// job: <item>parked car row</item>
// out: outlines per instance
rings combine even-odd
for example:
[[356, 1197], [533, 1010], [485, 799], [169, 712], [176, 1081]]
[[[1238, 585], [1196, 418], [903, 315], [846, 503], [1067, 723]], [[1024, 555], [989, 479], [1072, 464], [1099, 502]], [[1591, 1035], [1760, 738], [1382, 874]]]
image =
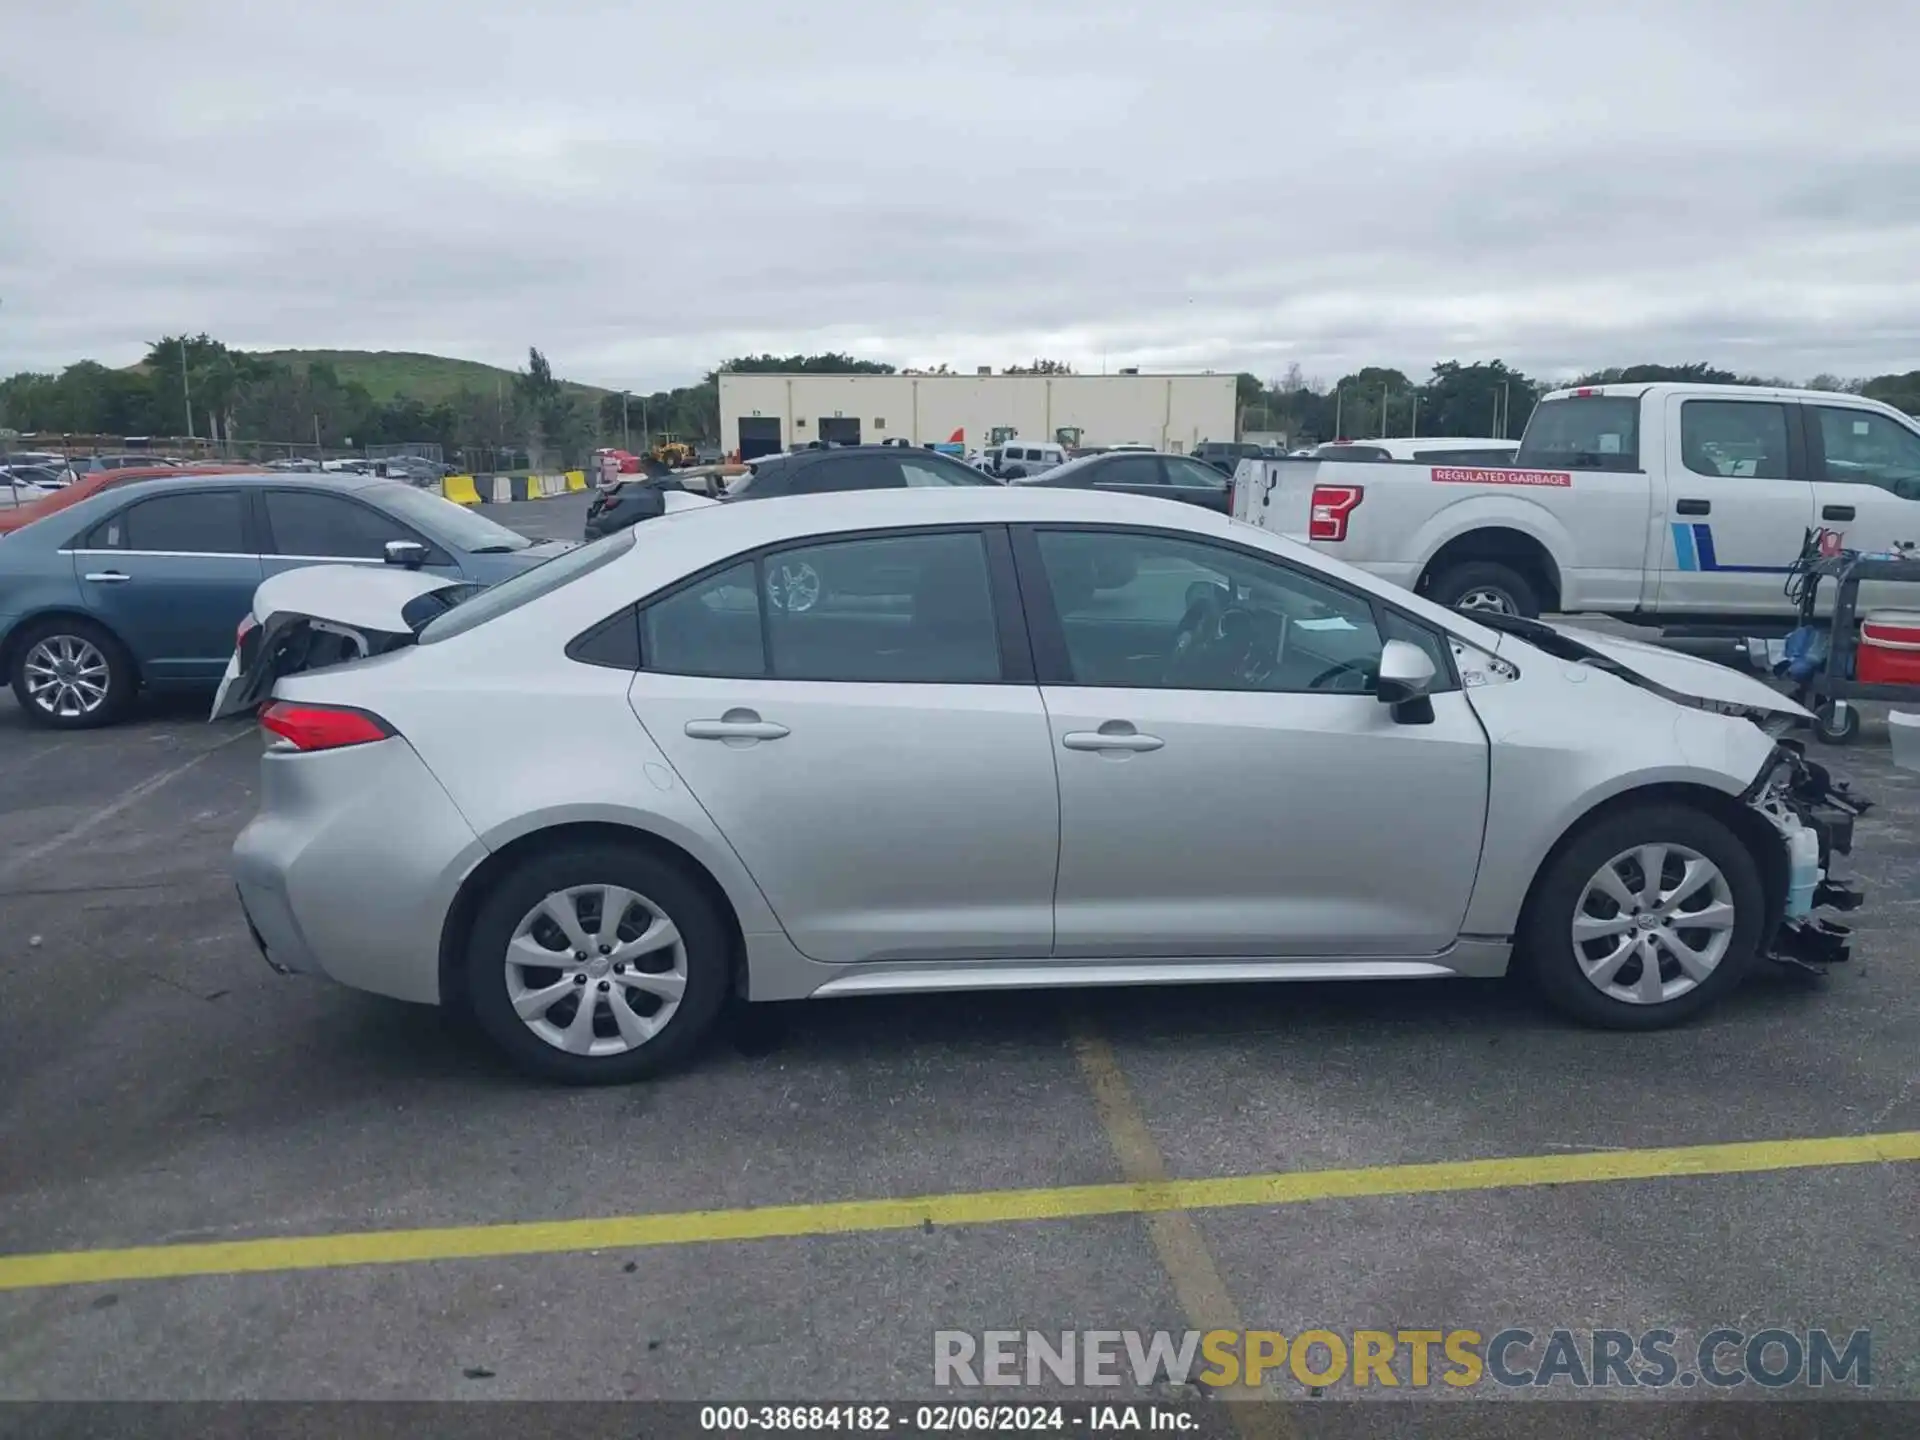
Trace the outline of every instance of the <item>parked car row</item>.
[[569, 549], [569, 542], [535, 542], [432, 493], [397, 482], [347, 475], [314, 476], [236, 471], [101, 471], [39, 502], [0, 514], [0, 665], [28, 719], [53, 727], [78, 728], [110, 723], [124, 715], [139, 691], [211, 684], [219, 678], [262, 580], [290, 568], [322, 563], [404, 567], [478, 588]]

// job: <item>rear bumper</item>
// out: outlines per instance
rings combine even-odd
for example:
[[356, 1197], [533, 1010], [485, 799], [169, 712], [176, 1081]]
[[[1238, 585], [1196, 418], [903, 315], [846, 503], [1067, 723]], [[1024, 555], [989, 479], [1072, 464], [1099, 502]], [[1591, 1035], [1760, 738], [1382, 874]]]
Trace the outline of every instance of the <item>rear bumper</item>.
[[248, 925], [269, 964], [285, 973], [321, 974], [348, 986], [411, 1001], [438, 1004], [440, 942], [444, 921], [461, 881], [486, 850], [429, 770], [404, 739], [314, 754], [270, 750], [262, 759], [261, 808], [233, 845], [232, 870]]

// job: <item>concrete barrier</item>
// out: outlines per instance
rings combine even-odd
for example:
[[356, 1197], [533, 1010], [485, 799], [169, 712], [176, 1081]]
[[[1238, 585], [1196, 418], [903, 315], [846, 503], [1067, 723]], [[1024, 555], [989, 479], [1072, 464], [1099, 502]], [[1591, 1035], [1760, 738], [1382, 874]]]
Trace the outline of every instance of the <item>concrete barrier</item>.
[[446, 498], [462, 505], [519, 502], [558, 497], [588, 488], [585, 472], [576, 470], [562, 473], [503, 475], [455, 475], [444, 477], [439, 492]]

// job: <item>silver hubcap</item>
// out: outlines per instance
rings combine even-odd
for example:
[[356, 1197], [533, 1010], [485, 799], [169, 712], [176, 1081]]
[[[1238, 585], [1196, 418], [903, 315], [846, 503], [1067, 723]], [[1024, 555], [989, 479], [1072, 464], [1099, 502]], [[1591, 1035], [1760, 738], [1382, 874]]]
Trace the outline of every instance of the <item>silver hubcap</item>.
[[514, 1010], [532, 1032], [557, 1049], [576, 1055], [609, 1056], [632, 1051], [658, 1035], [677, 1012], [687, 980], [687, 957], [682, 939], [666, 914], [647, 898], [618, 886], [582, 885], [551, 893], [520, 920], [509, 943], [505, 963], [507, 991]]
[[1609, 997], [1628, 1004], [1657, 1005], [1677, 998], [1703, 983], [1726, 957], [1737, 916], [1729, 884], [1718, 866], [1697, 852], [1682, 846], [1649, 844], [1615, 855], [1588, 883], [1576, 907], [1570, 933], [1576, 959], [1589, 982]]
[[767, 579], [768, 597], [775, 608], [791, 613], [804, 612], [811, 609], [819, 599], [821, 586], [820, 578], [813, 566], [805, 562], [794, 564], [779, 563], [771, 569]]
[[47, 637], [30, 648], [23, 665], [28, 696], [43, 712], [63, 718], [78, 718], [97, 712], [107, 698], [110, 680], [108, 662], [97, 646], [80, 636], [61, 635]]
[[1482, 586], [1469, 589], [1455, 603], [1454, 607], [1466, 611], [1475, 611], [1516, 614], [1518, 608], [1507, 594], [1494, 588]]

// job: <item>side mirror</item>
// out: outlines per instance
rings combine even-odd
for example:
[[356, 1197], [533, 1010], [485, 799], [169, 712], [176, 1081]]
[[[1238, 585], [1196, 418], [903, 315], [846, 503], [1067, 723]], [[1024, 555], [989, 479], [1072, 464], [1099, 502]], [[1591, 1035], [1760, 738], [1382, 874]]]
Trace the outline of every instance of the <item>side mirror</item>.
[[386, 542], [384, 549], [386, 563], [401, 566], [411, 570], [420, 569], [427, 557], [427, 547], [416, 541], [397, 540]]
[[1376, 697], [1382, 703], [1397, 707], [1426, 699], [1436, 674], [1435, 666], [1426, 652], [1409, 642], [1395, 639], [1387, 641], [1383, 647], [1379, 667]]

